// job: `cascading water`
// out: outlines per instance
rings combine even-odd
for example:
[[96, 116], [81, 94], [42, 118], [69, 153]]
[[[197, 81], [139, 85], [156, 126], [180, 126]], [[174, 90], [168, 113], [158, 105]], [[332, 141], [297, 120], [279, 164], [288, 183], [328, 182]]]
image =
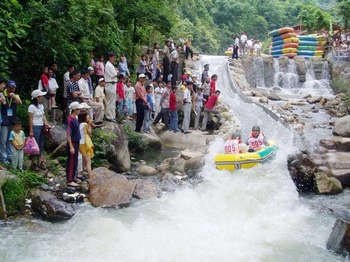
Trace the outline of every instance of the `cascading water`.
[[286, 71], [284, 72], [280, 70], [279, 59], [275, 58], [274, 58], [273, 62], [274, 74], [274, 86], [275, 86], [288, 89], [298, 87], [299, 78], [297, 73], [295, 61], [293, 59], [289, 59], [287, 62]]
[[326, 250], [325, 244], [333, 223], [334, 219], [325, 214], [320, 214], [317, 209], [312, 209], [299, 197], [289, 176], [286, 164], [287, 154], [293, 152], [292, 133], [265, 113], [259, 106], [244, 102], [232, 89], [232, 81], [228, 73], [225, 57], [203, 56], [200, 64], [210, 63], [210, 74], [216, 73], [220, 77], [216, 87], [222, 91], [221, 100], [231, 107], [232, 112], [241, 124], [246, 138], [252, 125], [259, 124], [268, 138], [276, 141], [280, 146], [275, 159], [254, 169], [242, 170], [232, 173], [216, 170], [213, 161], [214, 154], [222, 151], [224, 140], [219, 138], [212, 142], [205, 160], [205, 165], [201, 171], [204, 181], [195, 187], [186, 187], [165, 195], [159, 199], [138, 202], [128, 208], [118, 210], [82, 207], [74, 218], [65, 223], [54, 224], [38, 221], [19, 222], [1, 226], [0, 235], [0, 260], [5, 261], [164, 261], [323, 261], [342, 261], [343, 259]]
[[256, 81], [256, 86], [259, 87], [265, 87], [264, 70], [264, 62], [262, 57], [258, 56], [253, 58], [253, 64]]

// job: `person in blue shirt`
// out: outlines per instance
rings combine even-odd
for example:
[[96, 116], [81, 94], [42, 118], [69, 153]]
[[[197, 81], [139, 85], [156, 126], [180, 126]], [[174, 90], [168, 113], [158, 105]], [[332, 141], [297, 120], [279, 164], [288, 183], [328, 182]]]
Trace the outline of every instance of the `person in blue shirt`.
[[152, 113], [154, 113], [154, 103], [152, 95], [152, 88], [149, 84], [147, 87], [146, 85], [146, 96], [147, 104], [144, 113], [144, 120], [143, 129], [144, 133], [150, 133], [150, 126], [152, 122]]

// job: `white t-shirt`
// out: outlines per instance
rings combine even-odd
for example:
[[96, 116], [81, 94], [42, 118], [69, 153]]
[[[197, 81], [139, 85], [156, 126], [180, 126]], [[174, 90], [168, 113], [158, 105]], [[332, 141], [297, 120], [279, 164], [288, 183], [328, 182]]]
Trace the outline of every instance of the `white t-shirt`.
[[28, 112], [33, 114], [33, 125], [36, 126], [43, 126], [44, 124], [43, 118], [45, 113], [44, 112], [44, 106], [41, 104], [40, 104], [37, 106], [31, 104], [28, 109]]
[[135, 90], [134, 87], [130, 86], [131, 87], [126, 86], [125, 89], [125, 93], [126, 99], [130, 99], [133, 100], [135, 94]]
[[84, 98], [90, 98], [92, 97], [90, 93], [89, 86], [87, 80], [86, 80], [83, 78], [81, 78], [78, 82], [80, 93], [81, 91], [81, 96]]
[[105, 98], [105, 96], [103, 88], [99, 85], [98, 85], [95, 90], [95, 98], [99, 98], [99, 102], [102, 103]]
[[50, 78], [49, 81], [49, 93], [54, 94], [56, 93], [56, 91], [59, 87], [55, 78]]
[[115, 84], [118, 80], [117, 77], [118, 73], [113, 64], [109, 61], [106, 62], [105, 68], [104, 77], [107, 84], [111, 82], [115, 82]]
[[85, 135], [84, 128], [86, 127], [87, 123], [83, 122], [84, 123], [80, 123], [79, 127], [81, 138], [79, 142], [79, 144], [85, 144]]

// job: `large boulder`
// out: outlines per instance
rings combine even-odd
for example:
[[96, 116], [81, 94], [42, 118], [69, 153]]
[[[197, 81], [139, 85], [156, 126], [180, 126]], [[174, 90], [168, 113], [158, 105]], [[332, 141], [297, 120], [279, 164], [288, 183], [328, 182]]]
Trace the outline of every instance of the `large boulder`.
[[156, 150], [160, 150], [162, 146], [161, 140], [160, 139], [156, 134], [152, 133], [141, 133], [142, 139], [145, 144], [145, 148], [147, 149]]
[[341, 182], [336, 178], [334, 177], [330, 177], [326, 174], [322, 172], [317, 172], [316, 174], [315, 172], [316, 184], [318, 192], [318, 193], [323, 194], [337, 194], [342, 192], [343, 190]]
[[32, 194], [32, 209], [34, 213], [38, 215], [44, 219], [52, 222], [56, 222], [60, 221], [67, 220], [74, 216], [75, 211], [72, 205], [64, 202], [57, 199], [55, 195], [47, 191], [35, 190]]
[[325, 156], [327, 165], [331, 168], [334, 169], [350, 169], [350, 152], [327, 152]]
[[350, 187], [350, 169], [331, 169], [330, 171], [331, 175], [338, 179], [341, 183], [343, 187]]
[[93, 178], [89, 180], [90, 186], [90, 190], [89, 199], [93, 206], [98, 207], [122, 207], [127, 206], [131, 203], [133, 193], [136, 185], [135, 181], [128, 180], [125, 176], [116, 173], [104, 167], [100, 167], [93, 170]]
[[303, 153], [302, 153], [288, 157], [288, 169], [292, 179], [296, 186], [298, 192], [317, 192], [315, 178], [316, 166], [308, 155]]
[[333, 129], [333, 134], [338, 135], [344, 137], [350, 137], [350, 115], [348, 115], [337, 119], [335, 122], [334, 131]]
[[105, 155], [108, 160], [113, 166], [117, 171], [123, 172], [129, 170], [131, 166], [130, 155], [128, 147], [128, 139], [122, 127], [115, 123], [111, 122], [105, 122], [101, 129], [102, 134], [105, 139], [101, 146], [104, 149]]
[[146, 199], [155, 198], [159, 196], [160, 196], [160, 189], [155, 181], [148, 179], [138, 179], [136, 181], [136, 185], [134, 193], [133, 191], [133, 196], [138, 199]]
[[52, 129], [50, 131], [50, 135], [48, 139], [47, 140], [46, 146], [48, 151], [55, 154], [61, 155], [66, 154], [66, 144], [67, 140], [66, 129], [61, 125], [54, 125]]

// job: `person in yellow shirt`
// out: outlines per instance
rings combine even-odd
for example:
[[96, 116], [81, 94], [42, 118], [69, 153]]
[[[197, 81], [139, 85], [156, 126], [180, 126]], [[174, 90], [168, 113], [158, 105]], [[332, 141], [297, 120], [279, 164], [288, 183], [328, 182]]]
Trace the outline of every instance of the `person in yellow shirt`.
[[25, 134], [23, 130], [22, 129], [22, 125], [19, 119], [15, 118], [14, 120], [13, 127], [12, 131], [10, 133], [9, 138], [11, 149], [11, 154], [12, 152], [11, 159], [11, 163], [13, 168], [16, 169], [23, 170], [23, 158], [24, 154], [23, 149], [25, 142]]

